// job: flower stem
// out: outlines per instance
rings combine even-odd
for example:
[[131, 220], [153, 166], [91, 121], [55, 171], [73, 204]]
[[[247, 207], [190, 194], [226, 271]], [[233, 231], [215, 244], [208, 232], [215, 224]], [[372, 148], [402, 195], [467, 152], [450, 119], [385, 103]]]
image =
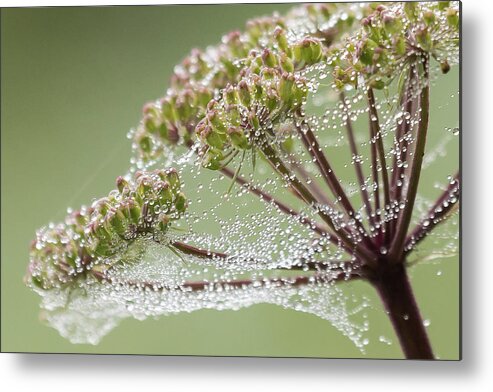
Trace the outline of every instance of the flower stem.
[[344, 92], [340, 94], [340, 99], [343, 105], [347, 117], [346, 122], [346, 127], [349, 143], [350, 148], [352, 156], [352, 162], [354, 159], [354, 164], [362, 200], [365, 206], [369, 221], [372, 226], [374, 225], [374, 218], [373, 213], [363, 172], [362, 164], [358, 151], [354, 134], [354, 131], [350, 117], [349, 110], [346, 105]]
[[392, 324], [406, 358], [409, 359], [434, 359], [433, 353], [414, 295], [404, 266], [401, 262], [393, 264], [387, 264], [385, 269], [383, 267], [380, 273], [370, 281], [377, 290]]
[[397, 223], [395, 235], [389, 255], [391, 260], [399, 260], [403, 254], [406, 235], [410, 224], [417, 192], [422, 167], [422, 163], [425, 150], [427, 136], [429, 115], [429, 94], [428, 65], [427, 57], [423, 62], [425, 85], [422, 89], [420, 96], [420, 107], [421, 111], [416, 138], [416, 144], [413, 154], [413, 158], [409, 175], [409, 183], [405, 199], [406, 203], [405, 207]]
[[94, 277], [100, 281], [116, 285], [132, 287], [143, 289], [149, 289], [165, 291], [181, 290], [186, 291], [209, 291], [219, 287], [231, 289], [241, 289], [249, 286], [260, 287], [270, 286], [283, 287], [295, 287], [312, 284], [318, 284], [332, 282], [343, 282], [355, 279], [360, 279], [360, 275], [345, 272], [341, 272], [331, 277], [316, 274], [311, 275], [281, 278], [266, 278], [257, 280], [243, 279], [224, 281], [188, 281], [176, 286], [169, 286], [157, 281], [118, 281], [100, 271], [93, 270], [91, 272]]
[[312, 157], [313, 157], [314, 161], [327, 185], [331, 190], [335, 197], [339, 199], [344, 209], [352, 219], [358, 222], [355, 218], [355, 211], [349, 199], [341, 185], [321, 147], [317, 139], [306, 120], [303, 120], [297, 128], [305, 147]]
[[358, 217], [349, 199], [341, 185], [321, 147], [316, 137], [307, 121], [304, 118], [301, 123], [297, 128], [299, 134], [307, 150], [313, 158], [328, 187], [329, 187], [334, 195], [340, 202], [350, 219], [354, 220], [355, 225], [357, 230], [362, 237], [362, 241], [367, 247], [371, 249], [373, 245], [361, 221]]
[[446, 221], [449, 216], [458, 208], [458, 201], [460, 197], [460, 182], [459, 173], [457, 173], [445, 191], [440, 196], [428, 212], [425, 217], [414, 229], [407, 237], [404, 248], [405, 252], [408, 253], [438, 225], [442, 222]]
[[239, 175], [235, 178], [233, 173], [229, 168], [224, 168], [220, 171], [225, 175], [235, 180], [239, 184], [246, 187], [250, 192], [263, 200], [276, 206], [282, 212], [297, 218], [302, 223], [318, 234], [326, 237], [333, 243], [338, 244], [337, 240], [334, 236], [330, 236], [326, 228], [323, 227], [317, 223], [312, 221], [308, 218], [302, 216], [299, 212], [288, 206], [279, 200], [250, 183]]
[[343, 244], [349, 249], [354, 249], [356, 255], [366, 260], [369, 264], [373, 264], [375, 262], [375, 258], [369, 249], [364, 246], [364, 243], [358, 243], [355, 247], [355, 243], [351, 235], [344, 230], [344, 228], [338, 227], [331, 216], [327, 213], [317, 208], [318, 201], [311, 193], [289, 169], [285, 165], [277, 155], [274, 149], [269, 144], [264, 144], [261, 149], [262, 153], [274, 169], [279, 175], [303, 197], [307, 205], [311, 206], [317, 209], [317, 212], [320, 217], [340, 239]]
[[[385, 152], [383, 142], [383, 135], [380, 128], [377, 109], [373, 91], [370, 87], [368, 91], [368, 96], [370, 119], [370, 129], [372, 130], [373, 138], [373, 142], [376, 146], [380, 163], [381, 173], [383, 185], [384, 201], [384, 208], [382, 212], [385, 219], [385, 211], [390, 208], [390, 194], [389, 181], [385, 156]], [[385, 232], [386, 244], [387, 246], [390, 236], [390, 227], [389, 222], [384, 219], [385, 223], [381, 226], [385, 226]]]

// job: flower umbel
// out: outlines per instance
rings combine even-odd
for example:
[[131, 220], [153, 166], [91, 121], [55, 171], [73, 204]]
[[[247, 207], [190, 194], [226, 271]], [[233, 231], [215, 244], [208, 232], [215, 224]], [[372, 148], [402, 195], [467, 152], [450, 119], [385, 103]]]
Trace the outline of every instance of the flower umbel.
[[117, 188], [106, 197], [96, 200], [91, 207], [84, 206], [80, 209], [69, 214], [64, 223], [49, 226], [38, 231], [36, 240], [31, 245], [30, 263], [25, 282], [39, 288], [45, 290], [68, 285], [79, 279], [83, 279], [90, 275], [98, 276], [120, 260], [114, 256], [121, 255], [138, 237], [150, 237], [155, 241], [166, 242], [166, 235], [173, 222], [180, 218], [186, 209], [187, 201], [180, 189], [180, 180], [175, 169], [166, 169], [146, 173], [138, 172], [130, 183], [120, 176], [116, 182]]

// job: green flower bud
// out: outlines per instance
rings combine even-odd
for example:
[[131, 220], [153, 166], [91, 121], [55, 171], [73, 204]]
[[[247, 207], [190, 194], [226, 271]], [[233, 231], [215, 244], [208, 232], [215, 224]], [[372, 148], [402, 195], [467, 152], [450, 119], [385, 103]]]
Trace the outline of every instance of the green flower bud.
[[152, 188], [153, 183], [153, 179], [147, 174], [149, 173], [146, 173], [139, 177], [137, 191], [139, 194], [146, 195], [146, 196], [152, 194], [153, 186]]
[[185, 211], [187, 207], [187, 200], [185, 196], [181, 191], [176, 197], [175, 202], [175, 208], [177, 212], [181, 213], [185, 212]]
[[294, 72], [294, 65], [291, 59], [284, 53], [283, 52], [280, 56], [279, 62], [282, 69], [285, 72], [291, 73]]
[[314, 64], [321, 60], [322, 54], [322, 47], [320, 42], [316, 39], [307, 37], [300, 41], [295, 44], [293, 48], [293, 52], [295, 60], [300, 63], [303, 62], [308, 65]]
[[103, 216], [107, 214], [112, 207], [110, 200], [107, 196], [98, 200], [93, 203], [93, 206], [96, 212]]
[[226, 140], [225, 135], [216, 131], [210, 126], [206, 124], [197, 127], [200, 137], [205, 140], [208, 145], [217, 149], [222, 150], [223, 147]]
[[226, 113], [226, 115], [229, 123], [235, 126], [236, 126], [240, 125], [241, 121], [241, 117], [238, 105], [229, 105], [225, 107]]
[[273, 80], [278, 74], [275, 69], [271, 68], [268, 68], [264, 67], [261, 72], [261, 77], [265, 80]]
[[161, 100], [161, 109], [163, 116], [167, 119], [172, 123], [175, 123], [177, 120], [177, 115], [174, 107], [176, 102], [176, 97], [166, 97]]
[[125, 217], [121, 211], [117, 210], [111, 212], [106, 216], [105, 221], [105, 225], [107, 229], [111, 229], [115, 231], [118, 235], [122, 236], [126, 232], [127, 226]]
[[147, 102], [143, 107], [142, 111], [144, 115], [149, 115], [153, 117], [159, 117], [160, 115], [159, 109], [158, 109], [154, 103], [155, 102]]
[[247, 29], [247, 32], [250, 37], [250, 41], [252, 44], [256, 44], [262, 35], [262, 30], [257, 20], [249, 20], [246, 25]]
[[182, 92], [178, 97], [175, 104], [175, 110], [177, 114], [178, 118], [182, 123], [186, 123], [193, 116], [195, 111], [196, 111], [195, 104], [196, 99], [195, 94], [192, 90], [187, 89]]
[[241, 128], [237, 127], [230, 127], [228, 130], [228, 134], [232, 145], [239, 149], [246, 149], [250, 148], [250, 145], [247, 138]]
[[278, 92], [279, 96], [281, 99], [283, 101], [287, 104], [292, 101], [292, 94], [294, 83], [294, 76], [293, 74], [283, 73], [279, 81], [278, 86]]
[[446, 16], [447, 17], [447, 21], [450, 26], [454, 28], [457, 28], [459, 25], [459, 17], [458, 12], [456, 9], [452, 8], [448, 8]]
[[384, 88], [385, 87], [385, 83], [383, 80], [379, 79], [374, 79], [369, 82], [369, 87], [375, 89], [380, 90]]
[[139, 223], [140, 218], [141, 214], [141, 210], [137, 203], [133, 200], [129, 199], [126, 204], [125, 206], [127, 211], [126, 213], [129, 219], [134, 225], [138, 225]]
[[435, 21], [435, 15], [433, 11], [429, 10], [427, 10], [427, 11], [423, 13], [423, 18], [425, 22], [428, 26], [432, 25]]
[[231, 51], [231, 52], [234, 57], [241, 58], [246, 57], [248, 53], [246, 46], [241, 40], [241, 33], [238, 31], [232, 31], [228, 35], [224, 37], [224, 41]]
[[404, 55], [406, 52], [406, 43], [405, 38], [401, 37], [403, 36], [398, 36], [394, 41], [394, 48], [395, 52], [399, 55]]
[[226, 126], [219, 110], [215, 109], [210, 111], [207, 114], [207, 119], [211, 127], [214, 131], [215, 133], [224, 134], [225, 134], [226, 130]]
[[247, 82], [243, 79], [238, 85], [238, 90], [240, 101], [241, 102], [243, 106], [247, 107], [250, 105], [251, 101], [251, 96], [249, 88]]
[[290, 55], [290, 50], [285, 32], [282, 28], [278, 26], [274, 31], [273, 34], [277, 44], [280, 50], [288, 55]]
[[181, 185], [179, 177], [177, 170], [173, 168], [170, 168], [166, 170], [167, 181], [169, 184], [172, 190], [175, 191], [180, 189]]
[[195, 99], [195, 105], [200, 108], [205, 108], [209, 102], [213, 99], [213, 95], [209, 88], [203, 87], [199, 87], [196, 92]]
[[198, 80], [203, 78], [209, 72], [210, 68], [209, 64], [204, 58], [203, 52], [201, 50], [194, 48], [196, 49], [192, 49], [191, 53], [188, 59], [185, 60], [183, 64], [186, 69], [193, 75], [193, 79]]
[[31, 281], [35, 287], [44, 290], [48, 288], [45, 283], [44, 280], [43, 276], [39, 275], [32, 275], [31, 277]]
[[265, 105], [269, 111], [270, 112], [274, 111], [277, 108], [279, 100], [279, 96], [275, 90], [273, 89], [268, 89], [266, 93], [265, 101]]
[[417, 17], [417, 4], [414, 2], [410, 1], [406, 1], [404, 4], [404, 11], [407, 17], [412, 21], [414, 21]]
[[234, 80], [239, 71], [238, 69], [231, 60], [224, 56], [220, 58], [220, 61], [224, 68], [226, 75], [229, 80]]
[[152, 134], [157, 133], [159, 130], [160, 124], [159, 120], [155, 117], [149, 114], [146, 114], [143, 119], [143, 123], [146, 130], [147, 131]]
[[[254, 75], [252, 78], [252, 86], [251, 86], [254, 98], [257, 101], [262, 99], [264, 92], [264, 88], [262, 84], [262, 79], [260, 76]], [[263, 72], [267, 70], [267, 68], [264, 68]]]
[[173, 198], [173, 194], [168, 183], [166, 182], [160, 182], [157, 187], [156, 192], [158, 201], [161, 206], [165, 206], [171, 204]]
[[390, 34], [393, 35], [393, 34], [402, 33], [403, 28], [401, 20], [392, 16], [386, 13], [383, 17], [383, 22], [385, 30]]
[[361, 50], [360, 56], [359, 58], [362, 63], [366, 65], [372, 65], [373, 63], [373, 57], [375, 49], [379, 46], [372, 40], [371, 39], [367, 39], [363, 46]]
[[260, 125], [260, 120], [256, 112], [252, 111], [251, 111], [248, 116], [248, 121], [252, 128], [255, 129], [259, 129], [261, 124]]
[[143, 132], [136, 135], [136, 141], [141, 151], [147, 154], [149, 154], [152, 150], [153, 143], [151, 137], [147, 134]]
[[202, 162], [202, 166], [208, 169], [213, 170], [218, 170], [222, 168], [222, 162], [224, 158], [223, 154], [220, 150], [210, 149], [209, 149], [205, 155], [203, 160]]
[[264, 65], [268, 67], [273, 68], [277, 66], [277, 59], [273, 52], [267, 48], [266, 47], [262, 53], [262, 60]]
[[430, 50], [432, 45], [431, 36], [427, 28], [422, 28], [417, 31], [415, 35], [416, 39], [419, 44], [424, 50], [428, 51]]
[[170, 141], [169, 134], [169, 130], [167, 125], [163, 120], [159, 126], [158, 131], [160, 138], [166, 140]]
[[450, 6], [450, 1], [439, 1], [438, 4], [438, 9], [442, 11], [446, 9]]
[[302, 106], [302, 105], [305, 100], [307, 95], [307, 89], [295, 83], [293, 87], [292, 96], [292, 104], [294, 105], [293, 109], [295, 109]]
[[126, 187], [128, 190], [129, 185], [128, 182], [123, 178], [124, 177], [118, 176], [116, 180], [116, 184], [117, 188], [120, 193], [124, 193], [123, 192]]
[[239, 102], [239, 98], [236, 89], [230, 84], [228, 84], [223, 91], [223, 95], [225, 103], [230, 104], [235, 104]]

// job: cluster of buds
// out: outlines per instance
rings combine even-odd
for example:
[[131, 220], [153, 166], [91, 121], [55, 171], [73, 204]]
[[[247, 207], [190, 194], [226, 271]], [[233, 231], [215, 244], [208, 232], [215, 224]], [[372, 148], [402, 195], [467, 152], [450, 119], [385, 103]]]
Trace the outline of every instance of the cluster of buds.
[[177, 93], [171, 93], [159, 101], [146, 104], [143, 109], [143, 117], [134, 135], [134, 141], [141, 155], [149, 159], [156, 158], [162, 151], [162, 147], [163, 143], [167, 145], [174, 145], [178, 143], [188, 143], [195, 127], [199, 120], [203, 117], [205, 108], [208, 103], [213, 97], [213, 92], [207, 88], [202, 86], [197, 88], [187, 88]]
[[31, 247], [30, 262], [26, 279], [29, 284], [42, 289], [49, 289], [62, 286], [86, 275], [90, 272], [107, 268], [118, 262], [118, 258], [134, 240], [140, 237], [149, 237], [160, 242], [164, 240], [172, 222], [180, 218], [186, 209], [187, 201], [181, 190], [180, 180], [175, 169], [136, 173], [134, 182], [129, 182], [121, 177], [117, 178], [117, 189], [110, 192], [108, 196], [97, 200], [89, 207], [83, 207], [67, 216], [64, 223], [49, 226], [39, 230]]
[[[222, 96], [225, 88], [230, 85], [236, 85], [245, 78], [245, 69], [260, 75], [262, 66], [290, 73], [300, 71], [325, 59], [325, 52], [336, 36], [346, 31], [353, 25], [354, 14], [348, 10], [339, 16], [334, 5], [318, 5], [300, 6], [283, 17], [278, 15], [259, 18], [248, 21], [244, 32], [234, 31], [224, 36], [220, 44], [203, 51], [196, 49], [175, 68], [171, 81], [171, 85], [163, 99], [144, 105], [143, 118], [134, 133], [134, 147], [141, 158], [147, 161], [157, 159], [163, 152], [163, 146], [191, 145], [196, 133], [195, 128], [206, 115], [208, 104]], [[300, 26], [300, 20], [306, 22]]]
[[[388, 6], [378, 5], [371, 14], [361, 20], [362, 29], [356, 34], [347, 39], [341, 46], [332, 49], [328, 57], [328, 62], [333, 68], [333, 74], [336, 88], [343, 89], [346, 85], [357, 86], [362, 76], [369, 88], [381, 89], [388, 85], [398, 75], [405, 65], [414, 62], [419, 62], [422, 54], [428, 54], [439, 62], [442, 72], [446, 73], [450, 68], [449, 61], [456, 61], [453, 48], [457, 46], [459, 31], [458, 2], [436, 2], [428, 3], [406, 2]], [[452, 55], [452, 59], [445, 57], [444, 53]]]
[[[196, 128], [197, 135], [202, 144], [201, 152], [203, 157], [202, 163], [204, 167], [214, 170], [224, 167], [233, 156], [239, 151], [244, 151], [279, 138], [277, 130], [281, 128], [275, 124], [280, 124], [289, 116], [293, 116], [305, 101], [307, 92], [307, 82], [304, 77], [275, 68], [263, 66], [259, 70], [259, 74], [253, 73], [244, 78], [235, 86], [229, 85], [224, 89], [222, 98], [218, 101], [211, 101], [208, 106], [205, 118], [200, 122]], [[264, 59], [264, 63], [272, 61]], [[282, 133], [281, 137], [287, 136]]]

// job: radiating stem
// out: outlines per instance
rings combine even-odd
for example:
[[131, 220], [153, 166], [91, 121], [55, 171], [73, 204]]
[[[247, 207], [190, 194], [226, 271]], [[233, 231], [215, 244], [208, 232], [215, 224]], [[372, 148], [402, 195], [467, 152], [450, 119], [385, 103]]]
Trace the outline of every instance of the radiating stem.
[[[373, 136], [373, 128], [372, 124], [371, 116], [369, 116], [369, 139], [371, 155], [371, 165], [373, 184], [374, 208], [375, 217], [380, 216], [377, 214], [381, 214], [379, 183], [378, 168], [378, 159], [376, 143]], [[379, 230], [377, 237], [377, 241], [381, 244], [381, 231]], [[374, 220], [377, 221], [377, 219]]]
[[[394, 155], [391, 182], [392, 199], [397, 200], [396, 194], [403, 187], [397, 185], [398, 181], [402, 181], [402, 176], [404, 169], [402, 162], [405, 162], [407, 147], [407, 142], [406, 135], [410, 132], [413, 113], [414, 99], [412, 95], [412, 83], [414, 79], [414, 67], [410, 66], [409, 71], [409, 75], [406, 82], [405, 88], [401, 95], [401, 100], [398, 105], [404, 109], [403, 117], [405, 118], [400, 117], [401, 123], [396, 125], [396, 132], [395, 139], [396, 149], [399, 151]], [[409, 119], [406, 119], [404, 113], [409, 113]], [[402, 165], [398, 165], [400, 161]]]
[[[406, 253], [412, 250], [421, 240], [425, 238], [427, 234], [433, 230], [436, 226], [445, 221], [458, 206], [458, 202], [460, 195], [460, 183], [459, 172], [454, 177], [454, 179], [440, 196], [425, 216], [406, 239], [404, 249]], [[455, 203], [449, 201], [452, 197], [458, 199]], [[448, 203], [443, 204], [448, 201]]]
[[361, 195], [362, 200], [365, 206], [369, 221], [371, 225], [374, 225], [374, 218], [370, 201], [364, 177], [361, 160], [359, 159], [359, 155], [358, 150], [355, 139], [354, 132], [352, 124], [345, 102], [345, 97], [343, 93], [341, 93], [340, 98], [343, 103], [346, 113], [347, 118], [346, 121], [346, 128], [351, 152], [355, 165], [355, 169]]
[[361, 236], [362, 240], [366, 247], [370, 249], [374, 246], [369, 237], [360, 219], [357, 218], [355, 211], [349, 199], [346, 194], [326, 157], [321, 148], [316, 137], [307, 122], [303, 120], [300, 126], [297, 126], [298, 131], [307, 150], [312, 156], [324, 179], [334, 195], [341, 203], [349, 217], [354, 220], [357, 230]]
[[355, 219], [355, 212], [353, 207], [332, 168], [327, 158], [323, 152], [311, 128], [307, 122], [303, 120], [300, 126], [297, 126], [298, 132], [307, 150], [313, 158], [328, 187], [330, 188], [333, 194], [339, 201], [345, 210], [351, 218]]
[[[271, 195], [267, 193], [256, 187], [240, 176], [236, 176], [235, 181], [242, 186], [244, 186], [253, 194], [266, 201], [275, 205], [282, 212], [297, 218], [303, 224], [307, 226], [314, 231], [320, 235], [328, 238], [331, 242], [338, 243], [337, 239], [328, 233], [327, 229], [305, 217], [301, 216], [301, 214], [295, 210], [280, 201]], [[234, 178], [234, 174], [231, 170], [227, 168], [222, 168], [221, 172], [230, 178]]]
[[[297, 175], [301, 176], [305, 180], [304, 183], [316, 197], [320, 202], [333, 208], [335, 208], [333, 203], [316, 183], [316, 179], [308, 172], [298, 160], [294, 160], [290, 157], [289, 165]], [[310, 183], [307, 182], [310, 181]]]
[[[370, 120], [370, 126], [372, 130], [374, 140], [378, 153], [378, 159], [379, 157], [382, 176], [384, 199], [384, 218], [385, 216], [385, 212], [389, 207], [391, 209], [389, 181], [386, 163], [384, 146], [383, 143], [383, 137], [379, 123], [374, 94], [371, 88], [368, 91], [368, 96]], [[390, 230], [389, 221], [384, 221], [385, 231], [386, 245], [388, 245], [390, 238]]]
[[[305, 270], [305, 268], [310, 271], [328, 270], [333, 271], [339, 270], [342, 274], [350, 266], [354, 267], [356, 264], [350, 261], [343, 262], [339, 260], [334, 260], [332, 261], [325, 261], [324, 263], [314, 262], [307, 262], [300, 265], [292, 266], [285, 268], [277, 268], [281, 270], [289, 269], [296, 270]], [[226, 259], [230, 256], [225, 253], [199, 248], [195, 246], [178, 241], [173, 241], [170, 245], [185, 254], [205, 259]], [[346, 265], [346, 269], [340, 269], [342, 264]], [[333, 268], [336, 263], [338, 267]], [[355, 272], [354, 275], [358, 275]]]
[[92, 271], [92, 273], [98, 280], [112, 284], [116, 284], [133, 287], [156, 290], [171, 290], [194, 291], [204, 291], [211, 290], [215, 287], [230, 288], [242, 288], [250, 286], [261, 287], [265, 286], [294, 287], [311, 284], [347, 281], [360, 278], [360, 275], [352, 275], [345, 272], [342, 272], [333, 277], [329, 277], [324, 275], [315, 275], [279, 278], [267, 278], [259, 280], [242, 279], [226, 281], [193, 281], [185, 282], [176, 286], [167, 286], [159, 282], [137, 281], [117, 281], [99, 271]]
[[[406, 91], [403, 95], [404, 106], [406, 113], [409, 113], [409, 120], [403, 120], [401, 125], [397, 127], [396, 139], [399, 149], [399, 155], [394, 157], [391, 185], [392, 198], [399, 204], [400, 203], [404, 186], [404, 176], [406, 171], [406, 167], [405, 165], [409, 157], [409, 147], [408, 136], [413, 128], [412, 123], [418, 104], [418, 97], [413, 97], [413, 83], [416, 79], [416, 67], [411, 64], [407, 84]], [[393, 223], [393, 234], [395, 231], [395, 223]]]
[[179, 241], [175, 241], [170, 244], [177, 249], [185, 254], [192, 255], [201, 258], [214, 259], [218, 258], [223, 260], [229, 256], [225, 253], [212, 251], [199, 248]]
[[336, 233], [337, 233], [343, 244], [349, 249], [354, 250], [357, 255], [367, 260], [368, 263], [373, 263], [375, 259], [374, 255], [361, 243], [355, 245], [355, 240], [348, 237], [349, 234], [342, 228], [337, 228], [331, 216], [317, 207], [318, 201], [310, 192], [299, 180], [285, 165], [279, 158], [273, 148], [269, 144], [265, 143], [261, 147], [262, 152], [271, 165], [280, 175], [286, 181], [298, 191], [308, 205], [316, 208], [318, 214], [325, 223]]
[[428, 61], [426, 57], [423, 62], [425, 86], [422, 89], [420, 96], [420, 106], [421, 112], [417, 132], [415, 146], [409, 177], [409, 183], [406, 194], [405, 202], [405, 206], [397, 223], [395, 235], [391, 249], [389, 253], [391, 258], [395, 260], [400, 258], [403, 253], [404, 243], [407, 231], [409, 227], [414, 207], [422, 167], [422, 163], [425, 150], [428, 126], [429, 114], [429, 90], [428, 67]]

